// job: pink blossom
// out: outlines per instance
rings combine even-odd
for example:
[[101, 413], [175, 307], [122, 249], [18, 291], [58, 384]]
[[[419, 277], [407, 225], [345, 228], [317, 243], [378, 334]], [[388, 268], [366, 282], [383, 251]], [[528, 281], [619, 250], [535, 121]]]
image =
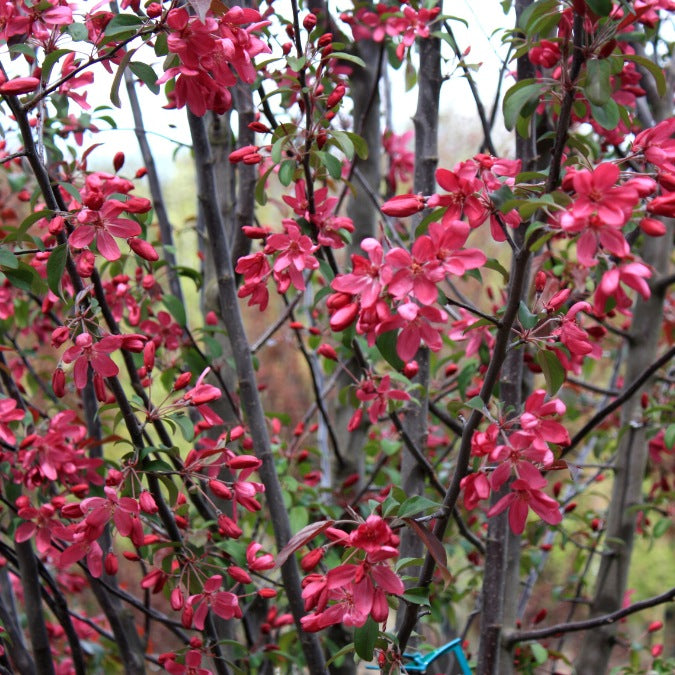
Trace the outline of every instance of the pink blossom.
[[547, 481], [539, 475], [539, 479], [524, 480], [520, 478], [513, 481], [510, 493], [499, 500], [488, 512], [488, 518], [502, 513], [505, 509], [509, 509], [509, 524], [514, 534], [521, 534], [524, 530], [529, 508], [530, 508], [546, 522], [552, 525], [560, 523], [562, 519], [558, 503], [553, 499], [540, 490], [547, 485]]
[[122, 337], [118, 335], [106, 335], [95, 343], [90, 333], [81, 333], [74, 339], [74, 345], [67, 349], [62, 356], [63, 362], [67, 364], [75, 362], [73, 373], [75, 385], [78, 389], [83, 389], [87, 381], [88, 364], [91, 364], [93, 371], [103, 377], [113, 377], [118, 374], [119, 369], [109, 356], [110, 353], [120, 348], [122, 344]]

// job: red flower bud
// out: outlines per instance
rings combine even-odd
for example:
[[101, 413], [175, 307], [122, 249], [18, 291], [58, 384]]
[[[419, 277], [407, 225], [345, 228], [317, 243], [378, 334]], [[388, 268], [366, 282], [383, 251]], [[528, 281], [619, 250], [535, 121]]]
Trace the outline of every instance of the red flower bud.
[[193, 607], [190, 605], [186, 605], [182, 613], [181, 618], [181, 622], [184, 628], [189, 629], [191, 628], [193, 619], [194, 613]]
[[331, 33], [325, 33], [318, 39], [317, 43], [319, 47], [323, 47], [331, 43], [333, 38], [333, 37]]
[[89, 250], [84, 250], [77, 256], [76, 267], [78, 273], [81, 277], [88, 278], [92, 275], [95, 267], [95, 256], [93, 252]]
[[212, 493], [216, 496], [222, 499], [231, 500], [233, 496], [233, 493], [229, 486], [222, 482], [215, 479], [213, 479], [208, 481], [208, 486]]
[[546, 273], [542, 270], [538, 270], [535, 276], [535, 289], [539, 294], [543, 291], [547, 280]]
[[[229, 468], [233, 470], [252, 469], [257, 469], [262, 465], [262, 461], [253, 455], [240, 455], [230, 458], [226, 463]], [[246, 447], [247, 443], [243, 443], [244, 447]]]
[[662, 644], [656, 644], [652, 646], [651, 650], [651, 654], [653, 658], [657, 658], [662, 655], [662, 654], [664, 650], [664, 645]]
[[663, 628], [663, 624], [664, 625], [662, 621], [653, 621], [649, 624], [648, 628], [648, 632], [655, 632], [660, 630]]
[[237, 163], [243, 160], [246, 156], [257, 152], [259, 146], [252, 145], [248, 145], [239, 148], [231, 153], [228, 158], [231, 163]]
[[135, 174], [135, 178], [139, 179], [147, 175], [147, 168], [143, 167], [142, 167], [137, 170]]
[[18, 77], [0, 84], [0, 93], [11, 95], [18, 95], [34, 91], [40, 85], [40, 79], [33, 77]]
[[336, 350], [329, 344], [324, 343], [319, 346], [316, 353], [330, 360], [337, 361], [338, 357]]
[[122, 555], [128, 560], [134, 562], [139, 561], [140, 557], [136, 552], [132, 551], [124, 551]]
[[174, 383], [173, 387], [173, 391], [178, 391], [182, 389], [188, 385], [191, 379], [192, 374], [189, 372], [184, 372], [179, 375]]
[[155, 500], [148, 490], [143, 490], [139, 496], [139, 500], [140, 508], [146, 513], [150, 515], [156, 514], [159, 510]]
[[420, 195], [408, 194], [406, 195], [399, 195], [389, 200], [382, 205], [381, 210], [384, 214], [394, 217], [403, 217], [412, 215], [419, 212], [425, 208], [425, 199]]
[[107, 575], [112, 576], [116, 575], [118, 570], [118, 562], [117, 558], [115, 554], [110, 551], [106, 556], [104, 563], [104, 568]]
[[330, 318], [330, 326], [333, 331], [339, 332], [345, 329], [353, 323], [357, 316], [359, 311], [359, 307], [358, 303], [351, 303], [337, 310]]
[[405, 364], [403, 370], [403, 374], [411, 380], [417, 374], [419, 370], [419, 364], [414, 360]]
[[236, 565], [232, 565], [227, 568], [227, 573], [236, 581], [240, 583], [247, 584], [252, 583], [252, 579], [250, 575], [244, 569]]
[[51, 343], [52, 347], [58, 348], [68, 340], [69, 336], [69, 329], [65, 326], [60, 326], [53, 331], [52, 330], [51, 339]]
[[105, 384], [103, 377], [99, 374], [95, 373], [93, 377], [93, 383], [95, 394], [97, 401], [103, 403], [107, 403], [107, 394]]
[[[292, 48], [292, 43], [288, 42], [287, 42], [282, 45], [282, 53], [287, 56], [290, 52]], [[292, 32], [292, 27], [290, 27], [291, 29], [291, 34]], [[288, 26], [287, 28], [287, 33], [288, 31]]]
[[180, 588], [176, 587], [172, 591], [170, 595], [170, 602], [171, 606], [174, 611], [180, 611], [184, 606], [185, 602], [185, 598], [183, 593]]
[[128, 243], [132, 251], [144, 259], [151, 262], [157, 261], [159, 259], [159, 255], [155, 248], [148, 242], [142, 239], [133, 237], [127, 240]]
[[337, 86], [330, 95], [327, 100], [326, 105], [329, 109], [334, 107], [341, 101], [345, 94], [346, 90], [345, 86], [341, 84]]
[[248, 124], [248, 128], [254, 132], [263, 133], [268, 133], [271, 131], [269, 127], [259, 121], [255, 121]]
[[249, 165], [254, 165], [262, 162], [263, 158], [261, 154], [257, 153], [252, 153], [245, 156], [242, 160], [244, 164]]
[[232, 519], [222, 513], [218, 518], [217, 523], [221, 534], [230, 538], [236, 539], [240, 537], [242, 533], [241, 529]]
[[312, 550], [304, 556], [301, 560], [301, 566], [304, 572], [308, 572], [314, 569], [322, 559], [324, 555], [324, 551], [323, 547], [319, 547]]
[[666, 226], [662, 221], [652, 218], [642, 218], [639, 223], [640, 227], [645, 234], [656, 237], [664, 235], [666, 232]]
[[161, 3], [155, 2], [151, 2], [146, 8], [146, 13], [149, 18], [156, 18], [162, 15], [162, 10]]
[[317, 19], [316, 14], [310, 13], [303, 19], [303, 27], [310, 33], [317, 24]]
[[242, 230], [245, 235], [246, 236], [251, 239], [262, 239], [266, 238], [269, 233], [267, 229], [262, 227], [247, 226], [243, 226]]
[[62, 398], [65, 394], [65, 373], [59, 366], [54, 372], [52, 378], [52, 388], [54, 393], [57, 398]]
[[547, 611], [546, 608], [541, 608], [535, 616], [532, 621], [532, 624], [535, 625], [539, 623], [545, 619], [547, 615]]
[[271, 588], [262, 588], [257, 590], [257, 592], [260, 597], [267, 598], [273, 598], [277, 596], [277, 592], [275, 589]]
[[576, 509], [577, 505], [577, 503], [575, 502], [571, 502], [565, 506], [564, 509], [564, 513], [568, 513]]
[[114, 171], [117, 172], [123, 167], [125, 160], [125, 153], [120, 151], [115, 154], [113, 159], [113, 163]]

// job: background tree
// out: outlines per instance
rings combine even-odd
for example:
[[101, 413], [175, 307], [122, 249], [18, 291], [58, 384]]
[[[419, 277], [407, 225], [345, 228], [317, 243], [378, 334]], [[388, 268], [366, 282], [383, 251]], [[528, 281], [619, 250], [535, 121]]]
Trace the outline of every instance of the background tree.
[[[456, 34], [461, 21], [438, 2], [355, 3], [335, 14], [331, 3], [236, 5], [198, 0], [74, 6], [66, 0], [1, 4], [0, 92], [3, 113], [0, 274], [0, 556], [0, 670], [11, 673], [144, 672], [150, 662], [172, 673], [356, 672], [360, 662], [373, 662], [384, 674], [402, 671], [411, 645], [445, 673], [459, 668], [447, 648], [456, 636], [477, 672], [672, 672], [675, 655], [664, 652], [663, 604], [673, 601], [672, 577], [630, 593], [630, 564], [659, 566], [670, 528], [675, 427], [672, 398], [672, 258], [675, 158], [670, 0], [618, 3], [602, 0], [502, 2], [504, 59], [492, 110], [482, 99], [469, 49]], [[182, 245], [150, 137], [161, 132], [154, 104], [178, 111], [189, 134], [196, 189], [194, 251]], [[484, 139], [464, 156], [446, 157], [439, 146], [452, 76], [464, 78]], [[126, 106], [131, 111], [142, 165], [130, 170], [132, 152], [96, 138]], [[405, 72], [413, 128], [398, 129], [402, 96], [393, 83]], [[499, 108], [512, 136], [501, 153]], [[108, 91], [112, 107], [92, 101], [101, 89]]]

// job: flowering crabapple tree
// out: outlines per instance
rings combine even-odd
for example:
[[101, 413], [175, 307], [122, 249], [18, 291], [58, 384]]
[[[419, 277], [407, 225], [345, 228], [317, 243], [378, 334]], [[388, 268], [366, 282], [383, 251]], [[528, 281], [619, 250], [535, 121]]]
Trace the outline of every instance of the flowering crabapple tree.
[[[672, 0], [503, 0], [488, 11], [504, 11], [504, 59], [496, 101], [486, 104], [475, 81], [469, 46], [454, 35], [461, 21], [440, 1], [325, 2], [119, 1], [19, 0], [0, 3], [0, 164], [0, 673], [354, 673], [361, 662], [387, 673], [404, 672], [409, 648], [426, 653], [458, 637], [476, 673], [672, 672], [663, 610], [675, 597], [671, 574], [655, 587], [629, 588], [630, 562], [658, 567], [672, 512], [675, 423], [672, 398], [675, 314], [671, 260], [675, 206], [675, 141]], [[176, 246], [176, 221], [148, 139], [152, 104], [181, 113], [190, 132], [196, 191], [196, 250]], [[438, 145], [448, 79], [461, 79], [481, 124], [482, 142], [463, 156], [447, 157]], [[117, 107], [132, 114], [142, 165], [114, 144]], [[403, 72], [416, 106], [409, 130], [391, 122], [402, 93], [393, 91], [394, 71]], [[451, 658], [432, 663], [437, 672], [454, 672]], [[109, 92], [110, 105], [93, 106], [102, 91]]]

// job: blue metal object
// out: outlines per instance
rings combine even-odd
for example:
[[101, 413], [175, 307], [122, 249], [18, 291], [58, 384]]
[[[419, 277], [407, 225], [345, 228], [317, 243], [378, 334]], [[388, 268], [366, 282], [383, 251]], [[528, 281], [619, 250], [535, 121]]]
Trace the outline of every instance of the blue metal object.
[[[461, 646], [461, 638], [457, 638], [453, 640], [427, 654], [405, 652], [402, 657], [409, 662], [403, 664], [404, 671], [408, 673], [426, 673], [428, 667], [437, 659], [449, 652], [453, 652], [458, 664], [462, 671], [463, 675], [472, 675], [468, 662]], [[368, 665], [367, 669], [374, 670], [378, 670], [379, 666], [372, 666]]]

